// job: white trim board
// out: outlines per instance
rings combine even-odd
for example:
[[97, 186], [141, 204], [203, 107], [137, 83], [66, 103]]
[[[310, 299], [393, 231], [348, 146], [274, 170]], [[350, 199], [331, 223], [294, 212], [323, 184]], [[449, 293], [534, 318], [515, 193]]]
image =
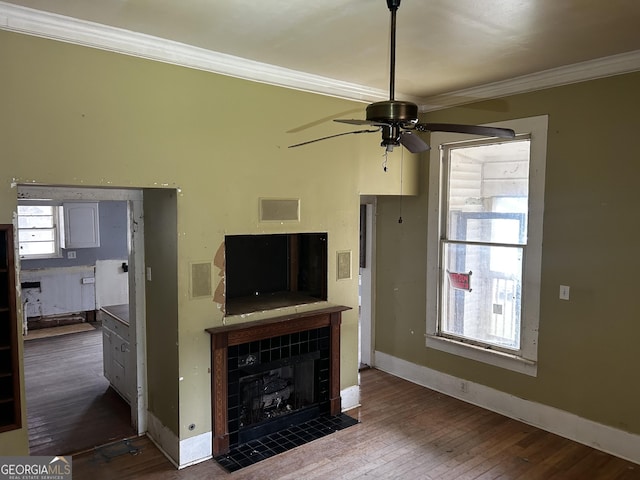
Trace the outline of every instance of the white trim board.
[[342, 390], [341, 391], [341, 408], [342, 412], [344, 412], [360, 406], [360, 385], [355, 385]]
[[627, 432], [589, 420], [559, 409], [520, 398], [498, 390], [465, 380], [376, 351], [375, 354], [376, 368], [425, 387], [531, 425], [633, 462], [640, 464], [640, 435]]
[[[62, 41], [84, 46], [187, 67], [262, 83], [363, 102], [372, 102], [389, 99], [387, 91], [249, 60], [123, 29], [11, 4], [0, 1], [0, 29]], [[396, 98], [410, 101], [418, 104], [423, 112], [445, 108], [473, 101], [500, 97], [640, 70], [640, 49], [629, 52], [547, 70], [506, 80], [426, 98], [411, 97], [397, 92]]]
[[212, 458], [212, 432], [207, 432], [181, 440], [179, 445], [180, 459], [180, 463], [178, 467], [180, 469], [208, 460]]

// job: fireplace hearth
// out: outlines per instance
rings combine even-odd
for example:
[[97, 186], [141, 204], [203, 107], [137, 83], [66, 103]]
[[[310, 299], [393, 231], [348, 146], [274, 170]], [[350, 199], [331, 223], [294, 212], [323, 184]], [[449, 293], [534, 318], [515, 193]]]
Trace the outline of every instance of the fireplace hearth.
[[358, 422], [341, 413], [340, 388], [340, 335], [341, 313], [349, 307], [335, 306], [318, 310], [240, 324], [211, 328], [206, 330], [211, 336], [212, 360], [212, 383], [213, 457], [228, 469], [240, 468], [249, 460], [243, 456], [248, 444], [265, 451], [252, 460], [259, 460], [296, 446]]

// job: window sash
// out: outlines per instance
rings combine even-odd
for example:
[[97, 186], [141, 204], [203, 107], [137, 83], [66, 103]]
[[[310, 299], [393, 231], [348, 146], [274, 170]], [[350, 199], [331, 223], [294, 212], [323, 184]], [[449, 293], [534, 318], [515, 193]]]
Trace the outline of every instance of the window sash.
[[[472, 344], [512, 353], [519, 353], [521, 344], [520, 334], [522, 317], [522, 270], [525, 252], [524, 247], [511, 245], [473, 242], [452, 242], [444, 240], [441, 243], [441, 287], [440, 312], [438, 320], [438, 330], [440, 335]], [[501, 257], [505, 255], [516, 257], [505, 263]], [[466, 278], [466, 282], [455, 282], [458, 275]], [[516, 268], [506, 268], [516, 263]]]
[[[438, 262], [440, 267], [440, 297], [437, 325], [438, 335], [485, 347], [520, 354], [521, 309], [524, 248], [526, 244], [528, 208], [528, 188], [513, 188], [509, 178], [504, 178], [505, 188], [497, 189], [502, 196], [522, 200], [509, 202], [515, 206], [524, 202], [527, 207], [525, 211], [496, 211], [495, 207], [501, 203], [485, 196], [484, 169], [491, 162], [484, 162], [482, 157], [465, 162], [460, 152], [473, 152], [474, 147], [484, 152], [489, 148], [522, 148], [524, 141], [529, 148], [529, 136], [521, 136], [508, 141], [482, 140], [451, 144], [443, 147], [442, 208], [442, 236]], [[454, 190], [452, 183], [463, 181], [464, 187], [457, 190], [476, 197], [477, 205], [461, 204], [459, 196], [457, 205], [453, 205], [452, 197]], [[453, 269], [455, 275], [465, 275], [478, 286], [465, 291], [452, 285], [449, 275]], [[528, 154], [524, 163], [528, 172], [519, 175], [528, 182], [529, 159]], [[459, 170], [453, 171], [454, 163], [458, 164]]]
[[18, 242], [20, 258], [25, 259], [50, 258], [57, 258], [61, 256], [60, 251], [60, 232], [59, 228], [60, 214], [61, 207], [56, 205], [31, 203], [18, 206]]

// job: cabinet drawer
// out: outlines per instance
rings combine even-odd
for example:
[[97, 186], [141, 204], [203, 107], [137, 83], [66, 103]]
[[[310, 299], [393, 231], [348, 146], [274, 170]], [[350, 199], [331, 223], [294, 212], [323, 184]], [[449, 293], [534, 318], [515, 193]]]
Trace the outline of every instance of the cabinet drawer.
[[129, 326], [114, 318], [108, 314], [102, 311], [98, 311], [98, 319], [100, 319], [104, 328], [106, 328], [114, 332], [125, 340], [129, 341]]

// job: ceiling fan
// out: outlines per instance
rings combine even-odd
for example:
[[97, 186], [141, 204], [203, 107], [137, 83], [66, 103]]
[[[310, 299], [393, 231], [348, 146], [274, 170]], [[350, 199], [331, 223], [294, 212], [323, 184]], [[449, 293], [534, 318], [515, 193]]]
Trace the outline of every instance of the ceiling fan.
[[382, 132], [382, 139], [381, 146], [385, 147], [385, 152], [391, 152], [395, 146], [402, 145], [412, 153], [420, 153], [430, 149], [429, 145], [413, 132], [452, 132], [495, 137], [514, 138], [515, 132], [510, 129], [460, 124], [438, 123], [419, 123], [418, 118], [418, 106], [412, 102], [394, 100], [395, 78], [396, 16], [401, 0], [385, 0], [391, 13], [390, 50], [390, 93], [389, 100], [372, 103], [366, 107], [366, 120], [348, 119], [337, 119], [333, 121], [354, 125], [366, 125], [374, 128], [345, 132], [316, 139], [292, 145], [288, 148], [296, 147], [335, 137], [352, 134]]

